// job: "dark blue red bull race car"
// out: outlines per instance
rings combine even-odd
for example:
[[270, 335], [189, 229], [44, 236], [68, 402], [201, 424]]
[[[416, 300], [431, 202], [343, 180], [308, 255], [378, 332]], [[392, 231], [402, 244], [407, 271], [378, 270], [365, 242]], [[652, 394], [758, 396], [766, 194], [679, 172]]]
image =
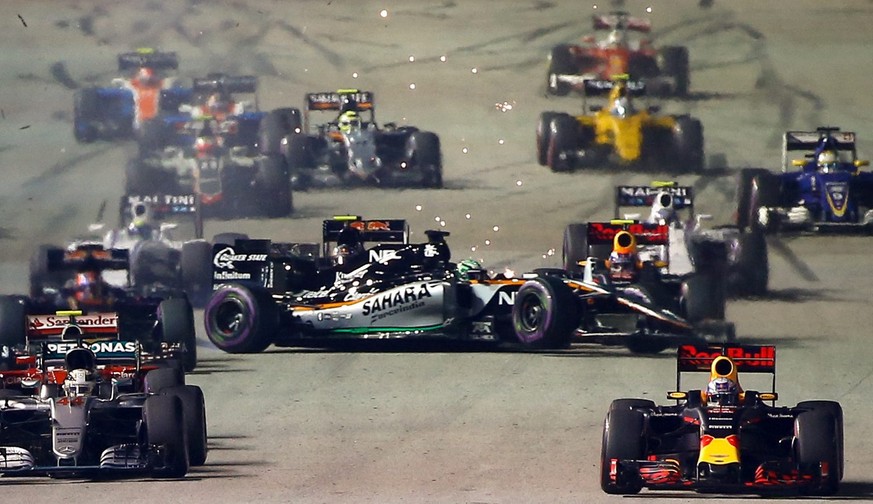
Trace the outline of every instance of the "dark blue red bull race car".
[[[855, 133], [828, 127], [820, 127], [815, 132], [791, 131], [784, 134], [782, 172], [778, 175], [766, 169], [752, 168], [741, 171], [738, 192], [737, 225], [744, 229], [761, 229], [767, 232], [785, 231], [828, 232], [873, 232], [873, 173], [859, 170], [870, 162], [857, 158]], [[790, 159], [789, 152], [800, 150], [807, 151], [803, 159]], [[801, 169], [789, 172], [789, 165]]]

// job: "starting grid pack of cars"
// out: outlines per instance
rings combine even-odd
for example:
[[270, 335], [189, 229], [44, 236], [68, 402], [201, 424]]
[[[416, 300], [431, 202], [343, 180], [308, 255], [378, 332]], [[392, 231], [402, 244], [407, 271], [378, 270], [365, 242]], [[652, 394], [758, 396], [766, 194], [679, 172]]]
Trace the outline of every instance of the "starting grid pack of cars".
[[[775, 374], [775, 347], [738, 344], [733, 324], [724, 318], [727, 298], [765, 295], [768, 288], [767, 233], [872, 230], [873, 179], [855, 150], [855, 134], [834, 128], [785, 132], [781, 173], [758, 167], [740, 171], [736, 223], [707, 227], [710, 216], [696, 213], [693, 188], [672, 182], [616, 186], [612, 221], [568, 223], [563, 234], [562, 268], [541, 268], [518, 276], [492, 275], [474, 261], [452, 262], [447, 232], [428, 230], [424, 242], [412, 244], [406, 220], [343, 215], [323, 220], [321, 243], [278, 242], [233, 232], [203, 239], [203, 216], [249, 214], [282, 218], [293, 212], [292, 191], [309, 187], [363, 184], [443, 187], [440, 137], [415, 127], [376, 122], [374, 93], [355, 89], [308, 93], [301, 108], [258, 109], [256, 77], [213, 74], [186, 83], [170, 74], [180, 65], [175, 54], [146, 49], [118, 55], [118, 69], [128, 75], [104, 87], [81, 88], [74, 96], [74, 135], [79, 143], [133, 138], [139, 148], [127, 165], [118, 229], [93, 228], [94, 236], [59, 246], [40, 246], [31, 257], [29, 294], [0, 297], [0, 424], [0, 475], [142, 474], [178, 478], [207, 459], [207, 435], [204, 393], [184, 379], [197, 365], [193, 306], [203, 306], [207, 338], [226, 353], [258, 353], [270, 346], [353, 338], [447, 338], [534, 349], [562, 349], [575, 340], [625, 346], [633, 353], [655, 353], [678, 347], [676, 390], [668, 392], [669, 406], [642, 399], [618, 399], [610, 405], [604, 424], [600, 476], [604, 492], [629, 495], [644, 488], [759, 493], [795, 491], [824, 496], [836, 492], [843, 474], [843, 411], [836, 401], [805, 401], [793, 406], [776, 406], [776, 390], [743, 390], [739, 374]], [[676, 173], [699, 173], [705, 168], [701, 121], [685, 115], [661, 115], [659, 107], [636, 104], [646, 96], [686, 96], [690, 90], [687, 48], [655, 48], [647, 39], [629, 40], [650, 30], [649, 21], [615, 13], [594, 16], [594, 29], [608, 35], [557, 46], [550, 52], [546, 88], [551, 95], [583, 94], [583, 113], [543, 112], [536, 127], [537, 162], [557, 172], [584, 166], [654, 167]], [[682, 389], [682, 375], [706, 373], [715, 389]]]

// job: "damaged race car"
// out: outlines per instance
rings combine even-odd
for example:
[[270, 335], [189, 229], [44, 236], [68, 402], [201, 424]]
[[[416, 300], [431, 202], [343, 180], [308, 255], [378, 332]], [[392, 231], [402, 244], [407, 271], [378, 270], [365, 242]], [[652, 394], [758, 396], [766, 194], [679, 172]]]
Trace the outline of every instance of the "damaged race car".
[[[581, 278], [570, 278], [563, 270], [545, 269], [516, 277], [492, 276], [468, 260], [453, 264], [444, 231], [427, 231], [428, 241], [410, 244], [406, 221], [395, 219], [363, 220], [356, 216], [323, 221], [323, 244], [275, 243], [268, 240], [238, 240], [231, 246], [215, 246], [213, 258], [215, 291], [204, 312], [207, 336], [218, 348], [231, 353], [261, 352], [270, 345], [293, 346], [309, 341], [363, 338], [439, 338], [519, 345], [526, 348], [565, 348], [573, 339], [608, 344], [625, 344], [635, 351], [656, 351], [680, 341], [701, 339], [690, 322], [635, 292]], [[622, 316], [627, 322], [624, 331], [606, 324], [603, 320]]]
[[[138, 341], [121, 339], [111, 314], [83, 315], [81, 311], [67, 311], [28, 317], [26, 344], [5, 348], [1, 373], [3, 387], [0, 391], [0, 453], [0, 475], [25, 477], [45, 475], [58, 478], [150, 476], [160, 478], [182, 478], [190, 467], [204, 465], [207, 455], [207, 431], [204, 395], [199, 387], [185, 384], [183, 374], [174, 368], [159, 367], [143, 359], [144, 353]], [[1, 304], [0, 312], [3, 327], [9, 330], [8, 305]], [[9, 333], [4, 331], [0, 338], [11, 344]]]
[[163, 112], [174, 112], [191, 98], [192, 92], [190, 88], [182, 87], [176, 78], [166, 75], [168, 70], [178, 69], [177, 53], [156, 51], [150, 48], [139, 49], [138, 51], [118, 54], [118, 69], [129, 76], [113, 79], [110, 87], [89, 87], [78, 90], [74, 95], [74, 136], [79, 143], [89, 143], [99, 139], [111, 140], [132, 138], [140, 133], [143, 125]]
[[[439, 137], [434, 133], [421, 130], [413, 126], [398, 126], [394, 123], [385, 123], [381, 127], [376, 123], [373, 92], [354, 89], [342, 89], [335, 92], [310, 93], [306, 95], [306, 109], [302, 128], [285, 136], [278, 145], [288, 164], [294, 186], [303, 189], [312, 186], [326, 186], [362, 184], [388, 186], [410, 185], [428, 188], [441, 188], [443, 183], [442, 155]], [[314, 123], [309, 116], [313, 112], [328, 112], [331, 116], [327, 122]]]
[[[873, 172], [859, 170], [869, 165], [869, 160], [858, 159], [855, 133], [832, 127], [821, 127], [814, 131], [790, 131], [785, 133], [783, 139], [782, 173], [777, 174], [763, 168], [746, 168], [740, 174], [737, 195], [737, 225], [744, 229], [759, 229], [767, 233], [782, 232], [844, 233], [873, 233]], [[806, 150], [805, 159], [790, 159], [790, 152]], [[801, 170], [789, 171], [789, 165]]]
[[[572, 170], [581, 167], [595, 167], [604, 165], [675, 172], [701, 173], [705, 166], [703, 128], [699, 120], [686, 115], [657, 115], [661, 107], [653, 106], [637, 108], [634, 98], [645, 95], [645, 85], [639, 81], [629, 80], [627, 74], [614, 76], [610, 81], [586, 80], [584, 84], [583, 113], [575, 116], [567, 113], [550, 111], [541, 113], [536, 132], [537, 163], [556, 172]], [[588, 105], [588, 97], [609, 95], [605, 105]]]
[[630, 16], [627, 12], [614, 12], [607, 15], [596, 15], [592, 17], [594, 31], [609, 31], [607, 36], [599, 40], [593, 35], [582, 37], [582, 44], [560, 44], [550, 51], [546, 87], [547, 93], [560, 96], [568, 94], [571, 90], [582, 91], [586, 80], [607, 80], [618, 74], [630, 74], [633, 78], [643, 80], [653, 94], [664, 96], [668, 95], [683, 96], [688, 94], [690, 80], [688, 49], [680, 46], [667, 46], [657, 50], [649, 39], [635, 35], [648, 33], [652, 30], [650, 20]]
[[[702, 223], [712, 219], [710, 215], [695, 213], [693, 187], [679, 185], [674, 182], [656, 182], [649, 186], [617, 186], [615, 196], [615, 218], [620, 220], [609, 226], [601, 222], [600, 228], [608, 227], [628, 229], [638, 224], [666, 226], [667, 234], [655, 240], [647, 239], [642, 244], [638, 239], [637, 250], [642, 262], [658, 263], [661, 277], [679, 281], [697, 272], [721, 272], [725, 277], [720, 284], [725, 287], [729, 296], [762, 296], [766, 294], [769, 280], [769, 268], [766, 238], [759, 230], [742, 231], [737, 226], [725, 225], [707, 228]], [[612, 251], [612, 240], [600, 233], [594, 233], [588, 223], [572, 223], [565, 228], [563, 247], [564, 268], [572, 272], [582, 272], [578, 263], [591, 256], [606, 260]], [[644, 216], [639, 213], [623, 213], [624, 209], [643, 209], [649, 210]]]
[[[690, 490], [712, 493], [832, 495], [837, 492], [844, 470], [843, 410], [838, 402], [821, 400], [803, 401], [794, 406], [775, 406], [775, 346], [741, 346], [701, 347], [689, 344], [680, 346], [678, 351], [676, 391], [667, 392], [667, 398], [677, 402], [673, 405], [657, 405], [649, 399], [617, 399], [611, 403], [604, 424], [602, 443], [600, 480], [603, 491], [610, 494], [636, 494], [643, 488], [654, 490]], [[744, 390], [739, 383], [739, 373], [746, 375], [760, 373], [773, 375], [769, 391]], [[706, 372], [711, 375], [706, 389], [682, 390], [681, 375], [686, 372]]]
[[32, 257], [30, 274], [31, 296], [0, 296], [0, 330], [8, 342], [24, 343], [23, 325], [27, 316], [52, 314], [59, 310], [83, 310], [86, 315], [105, 314], [116, 322], [115, 331], [127, 339], [137, 340], [152, 357], [174, 362], [187, 371], [193, 370], [197, 363], [196, 337], [192, 305], [183, 291], [155, 283], [143, 287], [131, 286], [129, 277], [122, 287], [112, 284], [109, 280], [118, 281], [117, 275], [130, 274], [130, 252], [125, 249], [105, 249], [102, 244], [82, 243], [67, 249], [43, 247]]
[[[194, 104], [185, 105], [173, 114], [164, 114], [146, 123], [139, 139], [139, 155], [130, 161], [126, 168], [125, 190], [127, 194], [180, 193], [198, 194], [203, 212], [209, 215], [234, 216], [254, 214], [275, 218], [288, 216], [293, 210], [292, 191], [287, 167], [281, 156], [261, 154], [258, 145], [260, 123], [268, 115], [257, 107], [257, 77], [214, 74], [205, 78], [195, 79], [193, 84]], [[236, 99], [239, 94], [255, 95], [253, 100]]]

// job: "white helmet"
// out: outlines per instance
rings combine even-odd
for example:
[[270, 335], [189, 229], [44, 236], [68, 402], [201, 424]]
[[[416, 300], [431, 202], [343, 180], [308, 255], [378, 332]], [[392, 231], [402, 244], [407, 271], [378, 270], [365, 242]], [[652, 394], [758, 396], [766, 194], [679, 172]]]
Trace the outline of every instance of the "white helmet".
[[64, 385], [64, 389], [68, 397], [80, 397], [89, 396], [93, 390], [96, 384], [90, 371], [86, 369], [74, 369], [68, 372]]
[[837, 154], [834, 150], [826, 149], [821, 152], [818, 156], [817, 160], [819, 168], [827, 170], [836, 168], [837, 162], [838, 161]]

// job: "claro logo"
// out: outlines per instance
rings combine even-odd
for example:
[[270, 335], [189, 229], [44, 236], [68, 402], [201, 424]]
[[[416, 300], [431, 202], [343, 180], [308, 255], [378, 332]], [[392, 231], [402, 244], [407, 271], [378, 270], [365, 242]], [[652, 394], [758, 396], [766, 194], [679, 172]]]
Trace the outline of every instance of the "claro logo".
[[267, 254], [237, 254], [233, 248], [233, 247], [228, 246], [217, 252], [214, 257], [213, 263], [216, 268], [223, 269], [235, 269], [234, 262], [252, 262], [265, 261], [267, 257]]

